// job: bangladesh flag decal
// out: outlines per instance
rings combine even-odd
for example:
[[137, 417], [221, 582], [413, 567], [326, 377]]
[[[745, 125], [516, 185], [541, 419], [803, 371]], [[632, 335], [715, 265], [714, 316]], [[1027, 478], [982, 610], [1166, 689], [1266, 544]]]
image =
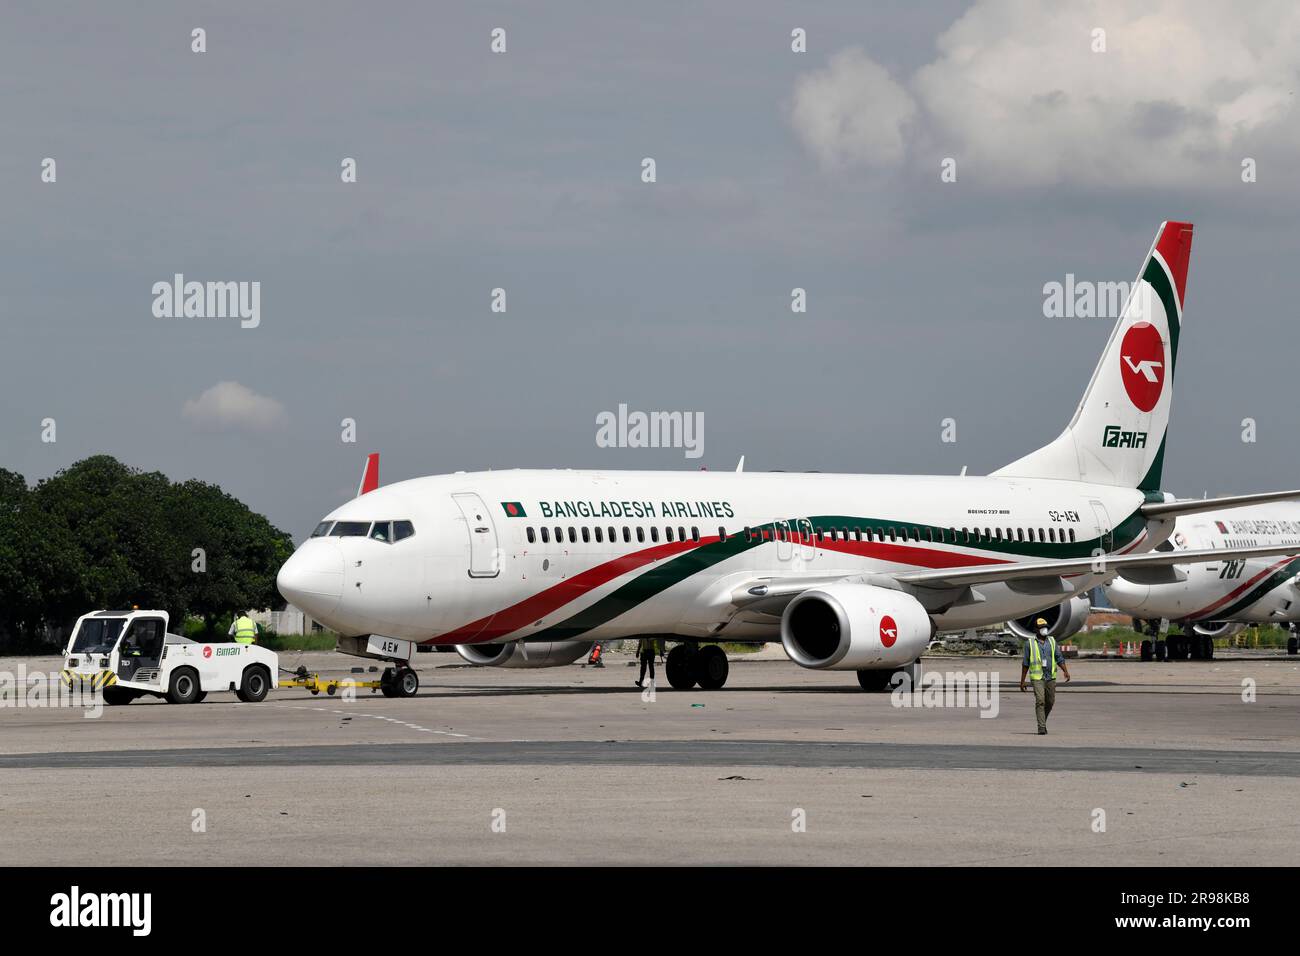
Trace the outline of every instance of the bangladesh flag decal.
[[502, 502], [502, 506], [508, 517], [527, 517], [522, 503], [515, 501], [510, 502]]

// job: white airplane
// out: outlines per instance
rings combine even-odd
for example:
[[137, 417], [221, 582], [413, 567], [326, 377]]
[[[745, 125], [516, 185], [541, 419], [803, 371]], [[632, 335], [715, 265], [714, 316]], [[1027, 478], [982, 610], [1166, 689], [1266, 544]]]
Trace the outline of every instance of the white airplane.
[[882, 689], [894, 671], [916, 662], [937, 629], [958, 630], [1001, 622], [1070, 600], [1123, 571], [1280, 554], [1274, 547], [1152, 552], [1172, 532], [1176, 516], [1229, 506], [1235, 499], [1175, 502], [1159, 491], [1192, 230], [1187, 222], [1162, 224], [1072, 421], [1058, 439], [985, 477], [848, 475], [728, 472], [498, 471], [423, 477], [371, 490], [329, 513], [278, 573], [280, 594], [340, 634], [340, 651], [393, 660], [402, 687], [412, 687], [405, 642], [456, 647], [467, 660], [513, 667], [574, 662], [595, 642], [649, 635], [677, 641], [665, 668], [673, 688], [719, 688], [727, 681], [727, 656], [713, 641], [782, 642], [787, 655], [804, 668], [855, 670], [863, 689]]
[[[1224, 556], [1217, 562], [1145, 570], [1130, 577], [1123, 573], [1105, 589], [1113, 606], [1149, 626], [1156, 639], [1142, 641], [1143, 659], [1210, 659], [1213, 655], [1213, 638], [1233, 635], [1250, 623], [1293, 625], [1300, 623], [1300, 504], [1276, 502], [1182, 517], [1176, 521], [1174, 534], [1158, 548], [1175, 554], [1185, 551], [1224, 550], [1268, 544], [1290, 545], [1289, 555], [1252, 559]], [[1165, 621], [1177, 624], [1184, 633], [1161, 636]], [[1297, 654], [1300, 645], [1294, 633], [1288, 640], [1288, 653]]]

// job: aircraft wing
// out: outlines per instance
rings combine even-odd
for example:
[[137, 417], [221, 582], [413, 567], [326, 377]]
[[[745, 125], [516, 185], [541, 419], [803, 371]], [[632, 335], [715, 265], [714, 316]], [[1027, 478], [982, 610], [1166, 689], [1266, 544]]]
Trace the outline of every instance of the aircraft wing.
[[1151, 502], [1141, 506], [1140, 511], [1146, 518], [1163, 518], [1231, 508], [1300, 498], [1300, 490], [1257, 493], [1208, 499], [1187, 499], [1168, 502]]
[[1016, 562], [905, 572], [846, 572], [841, 574], [779, 577], [756, 576], [735, 584], [720, 602], [738, 611], [780, 616], [789, 602], [805, 590], [839, 581], [853, 581], [907, 590], [931, 611], [941, 610], [957, 602], [983, 601], [983, 597], [971, 590], [974, 585], [1004, 582], [1020, 593], [1046, 596], [1071, 593], [1075, 588], [1063, 579], [1070, 576], [1093, 573], [1099, 561], [1103, 572], [1169, 568], [1179, 565], [1249, 558], [1296, 555], [1300, 548], [1292, 544], [1247, 548], [1230, 548], [1184, 551], [1155, 551], [1133, 555], [1116, 555], [1043, 562]]
[[1035, 578], [1053, 578], [1094, 572], [1100, 563], [1102, 571], [1121, 571], [1132, 568], [1155, 568], [1167, 566], [1296, 554], [1299, 549], [1295, 544], [1269, 546], [1179, 551], [1155, 551], [1133, 555], [1116, 555], [1041, 562], [1010, 562], [1003, 564], [898, 573], [890, 576], [901, 584], [935, 588], [950, 588], [989, 583], [1014, 581]]

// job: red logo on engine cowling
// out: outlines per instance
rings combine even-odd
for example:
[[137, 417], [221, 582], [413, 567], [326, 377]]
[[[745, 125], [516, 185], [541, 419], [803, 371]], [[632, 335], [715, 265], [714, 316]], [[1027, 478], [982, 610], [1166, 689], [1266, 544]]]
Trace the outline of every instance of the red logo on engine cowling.
[[883, 646], [887, 648], [892, 647], [895, 643], [898, 636], [898, 632], [896, 623], [892, 617], [888, 615], [884, 615], [881, 619], [880, 626], [880, 639]]
[[211, 646], [204, 646], [202, 654], [204, 658], [210, 658], [212, 655], [212, 650]]
[[1148, 322], [1140, 322], [1127, 329], [1121, 344], [1121, 370], [1122, 380], [1128, 395], [1135, 407], [1144, 412], [1149, 412], [1155, 407], [1161, 395], [1166, 372], [1164, 344], [1157, 328]]

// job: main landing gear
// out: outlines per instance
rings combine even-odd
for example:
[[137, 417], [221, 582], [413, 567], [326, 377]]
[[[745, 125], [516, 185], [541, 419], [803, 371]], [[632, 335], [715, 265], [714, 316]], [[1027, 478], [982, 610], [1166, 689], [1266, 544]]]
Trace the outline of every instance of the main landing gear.
[[679, 644], [671, 649], [667, 656], [665, 668], [670, 685], [676, 690], [688, 690], [698, 685], [701, 689], [714, 690], [723, 688], [729, 675], [729, 664], [725, 651], [718, 645], [697, 646], [686, 644]]
[[419, 678], [416, 671], [403, 665], [393, 668], [388, 668], [381, 674], [380, 683], [380, 691], [384, 697], [393, 698], [410, 698], [415, 696], [419, 688]]

